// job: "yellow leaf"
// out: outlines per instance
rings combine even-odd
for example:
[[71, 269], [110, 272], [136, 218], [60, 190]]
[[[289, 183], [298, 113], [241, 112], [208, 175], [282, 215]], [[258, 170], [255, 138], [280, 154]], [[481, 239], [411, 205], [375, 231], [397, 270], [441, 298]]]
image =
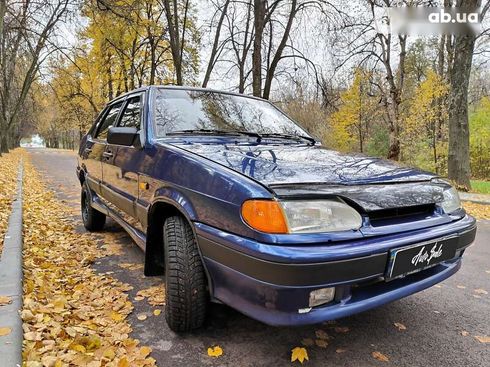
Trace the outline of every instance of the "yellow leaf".
[[5, 336], [9, 334], [10, 334], [11, 330], [11, 328], [7, 327], [1, 327], [0, 330], [0, 336]]
[[481, 343], [490, 343], [490, 337], [488, 336], [475, 336], [476, 339]]
[[118, 362], [117, 367], [128, 367], [130, 366], [129, 362], [126, 357], [124, 357]]
[[111, 317], [114, 321], [118, 322], [123, 320], [124, 319], [124, 315], [121, 314], [117, 312], [113, 311], [111, 313]]
[[0, 296], [0, 306], [3, 305], [9, 304], [13, 301], [12, 300], [10, 297], [6, 296]]
[[213, 357], [220, 357], [223, 353], [223, 351], [221, 347], [219, 346], [216, 346], [212, 347], [211, 349], [211, 347], [207, 349], [207, 352], [208, 356]]
[[401, 330], [405, 330], [407, 329], [406, 326], [401, 323], [395, 322], [394, 325], [396, 327], [401, 331]]
[[140, 352], [139, 353], [142, 358], [146, 358], [151, 352], [152, 350], [151, 348], [147, 346], [144, 346], [140, 348]]
[[159, 316], [161, 314], [161, 310], [159, 309], [155, 309], [153, 312], [153, 313], [155, 316]]
[[380, 361], [384, 362], [388, 362], [389, 360], [389, 358], [385, 355], [377, 351], [373, 351], [372, 354], [373, 358], [374, 358]]
[[73, 350], [84, 353], [86, 352], [86, 348], [82, 345], [78, 344], [75, 344], [70, 346], [70, 349]]
[[293, 362], [297, 360], [302, 364], [303, 364], [304, 360], [309, 360], [308, 356], [307, 351], [305, 348], [301, 347], [296, 347], [291, 350], [291, 362]]

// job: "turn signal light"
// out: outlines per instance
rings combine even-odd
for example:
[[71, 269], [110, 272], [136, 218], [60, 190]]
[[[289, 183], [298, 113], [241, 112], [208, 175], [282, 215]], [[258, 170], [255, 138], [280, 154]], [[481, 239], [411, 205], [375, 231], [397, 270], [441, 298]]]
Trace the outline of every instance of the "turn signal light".
[[269, 233], [283, 234], [288, 233], [288, 229], [283, 211], [279, 203], [271, 200], [248, 200], [243, 203], [242, 208], [242, 216], [246, 223], [253, 228], [259, 231]]

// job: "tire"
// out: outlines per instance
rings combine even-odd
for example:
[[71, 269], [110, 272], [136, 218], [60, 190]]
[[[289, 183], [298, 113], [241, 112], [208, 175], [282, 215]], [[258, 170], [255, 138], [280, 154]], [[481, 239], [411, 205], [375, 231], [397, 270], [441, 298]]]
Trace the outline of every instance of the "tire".
[[102, 230], [105, 224], [106, 220], [106, 215], [95, 209], [91, 205], [91, 199], [92, 195], [90, 189], [85, 181], [82, 186], [81, 197], [81, 210], [82, 218], [84, 226], [87, 230], [91, 232], [98, 231]]
[[164, 222], [165, 270], [165, 286], [166, 300], [165, 315], [168, 326], [175, 332], [186, 332], [202, 326], [205, 320], [207, 307], [207, 292], [206, 287], [207, 283], [204, 269], [193, 232], [190, 226], [184, 218], [179, 216], [171, 216]]

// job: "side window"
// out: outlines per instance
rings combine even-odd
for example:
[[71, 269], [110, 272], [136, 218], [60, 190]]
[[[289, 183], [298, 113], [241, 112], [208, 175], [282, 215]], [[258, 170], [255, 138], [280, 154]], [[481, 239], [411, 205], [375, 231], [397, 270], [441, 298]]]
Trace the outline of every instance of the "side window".
[[140, 103], [141, 96], [136, 96], [138, 97], [133, 97], [129, 99], [127, 104], [124, 110], [118, 126], [123, 127], [134, 127], [140, 130], [140, 117], [141, 111], [140, 112], [141, 101]]
[[108, 128], [116, 124], [116, 119], [121, 108], [122, 104], [122, 101], [111, 106], [103, 121], [101, 123], [96, 136], [94, 136], [98, 139], [104, 140], [107, 138]]

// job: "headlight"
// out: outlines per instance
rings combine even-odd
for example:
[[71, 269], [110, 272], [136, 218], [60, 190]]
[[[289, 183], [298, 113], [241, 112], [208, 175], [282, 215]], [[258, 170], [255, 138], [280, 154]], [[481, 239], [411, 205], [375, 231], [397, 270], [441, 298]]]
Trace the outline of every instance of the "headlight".
[[457, 191], [454, 187], [450, 187], [450, 188], [444, 190], [443, 193], [443, 200], [440, 204], [443, 209], [445, 213], [449, 214], [461, 208], [461, 204], [458, 192]]
[[362, 224], [362, 218], [358, 212], [340, 200], [321, 200], [317, 201], [287, 201], [281, 202], [285, 212], [290, 233], [312, 233], [338, 231], [352, 230], [356, 230], [360, 228]]
[[359, 229], [362, 224], [362, 218], [357, 211], [339, 199], [334, 199], [330, 200], [294, 200], [286, 201], [258, 200], [246, 200], [242, 206], [242, 216], [246, 223], [256, 230], [269, 233], [314, 233], [353, 230]]

